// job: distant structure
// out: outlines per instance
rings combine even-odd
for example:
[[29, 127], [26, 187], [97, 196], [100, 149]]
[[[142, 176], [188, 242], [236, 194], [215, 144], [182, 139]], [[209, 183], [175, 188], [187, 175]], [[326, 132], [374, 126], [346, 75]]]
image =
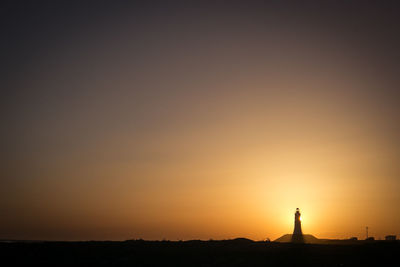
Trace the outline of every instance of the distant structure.
[[366, 241], [368, 238], [368, 225], [366, 228]]
[[292, 242], [295, 243], [304, 243], [304, 239], [301, 227], [301, 214], [299, 210], [299, 208], [296, 208], [294, 224], [294, 229], [292, 237]]
[[389, 241], [393, 241], [396, 240], [396, 235], [387, 235], [385, 238], [385, 240]]

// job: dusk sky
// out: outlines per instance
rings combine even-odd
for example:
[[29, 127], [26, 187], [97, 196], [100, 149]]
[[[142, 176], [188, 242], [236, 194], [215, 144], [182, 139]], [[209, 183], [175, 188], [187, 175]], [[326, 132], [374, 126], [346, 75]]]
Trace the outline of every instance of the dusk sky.
[[167, 239], [176, 240], [247, 237], [255, 240], [272, 239], [293, 231], [293, 213], [298, 206], [301, 210], [303, 232], [322, 238], [365, 238], [365, 227], [369, 226], [371, 236], [382, 238], [389, 234], [400, 234], [400, 5], [395, 1], [91, 1], [7, 1], [0, 6], [2, 27], [0, 96], [2, 129], [0, 136], [0, 239], [81, 240]]

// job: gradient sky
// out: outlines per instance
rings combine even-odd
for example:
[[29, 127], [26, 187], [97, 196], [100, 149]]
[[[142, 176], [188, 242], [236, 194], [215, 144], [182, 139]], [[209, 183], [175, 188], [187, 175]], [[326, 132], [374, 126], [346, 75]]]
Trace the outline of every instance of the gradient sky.
[[0, 238], [61, 240], [190, 239], [219, 239], [245, 237], [257, 240], [277, 237], [292, 232], [295, 207], [302, 210], [303, 232], [322, 238], [365, 237], [365, 227], [369, 226], [371, 235], [378, 239], [390, 234], [400, 235], [400, 78], [400, 9], [395, 1], [314, 1], [218, 1], [144, 2], [94, 1], [90, 4], [53, 1], [8, 1], [0, 7], [3, 27], [1, 71], [0, 196]]

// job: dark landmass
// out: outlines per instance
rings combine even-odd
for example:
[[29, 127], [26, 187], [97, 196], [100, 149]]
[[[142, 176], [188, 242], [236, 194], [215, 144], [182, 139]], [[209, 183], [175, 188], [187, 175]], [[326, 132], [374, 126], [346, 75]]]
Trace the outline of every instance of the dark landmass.
[[356, 241], [346, 244], [299, 244], [272, 242], [256, 242], [242, 237], [234, 240], [208, 241], [193, 240], [189, 241], [155, 241], [131, 240], [122, 242], [100, 241], [78, 242], [31, 242], [4, 241], [0, 242], [0, 255], [2, 266], [126, 266], [397, 266], [400, 261], [400, 241]]
[[[303, 237], [304, 243], [309, 244], [323, 244], [340, 245], [359, 244], [364, 243], [370, 241], [362, 240], [358, 240], [353, 238], [347, 239], [320, 239], [315, 237], [315, 236], [308, 234], [303, 234]], [[285, 243], [290, 243], [292, 240], [292, 234], [286, 234], [275, 240], [274, 241], [274, 242]]]

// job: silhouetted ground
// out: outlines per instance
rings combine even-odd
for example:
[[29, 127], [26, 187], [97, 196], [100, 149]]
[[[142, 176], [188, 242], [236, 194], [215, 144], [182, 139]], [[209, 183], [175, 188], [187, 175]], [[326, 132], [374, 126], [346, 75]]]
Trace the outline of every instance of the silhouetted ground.
[[339, 245], [301, 244], [266, 242], [255, 242], [245, 239], [235, 239], [237, 240], [213, 241], [189, 241], [181, 242], [136, 240], [121, 242], [24, 242], [0, 242], [0, 254], [1, 258], [2, 266], [18, 266], [23, 265], [28, 266], [368, 266], [400, 266], [400, 241], [394, 241], [358, 242], [357, 244]]

